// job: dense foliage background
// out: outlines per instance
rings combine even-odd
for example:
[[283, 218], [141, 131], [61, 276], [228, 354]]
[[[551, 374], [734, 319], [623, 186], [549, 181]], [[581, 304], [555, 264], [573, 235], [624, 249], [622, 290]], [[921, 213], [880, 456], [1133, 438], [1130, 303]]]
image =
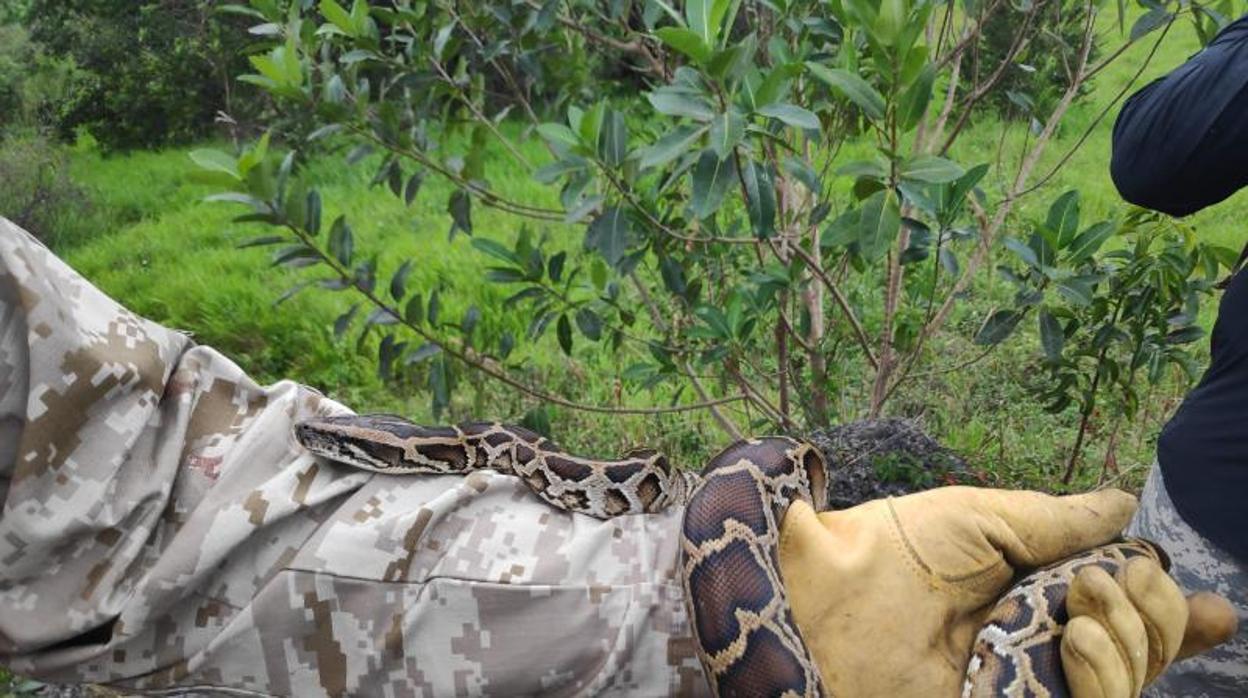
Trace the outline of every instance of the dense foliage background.
[[40, 236], [80, 271], [136, 310], [220, 348], [262, 380], [295, 377], [364, 410], [398, 411], [426, 421], [486, 417], [523, 421], [586, 453], [609, 453], [640, 443], [655, 444], [692, 468], [734, 434], [805, 430], [873, 415], [911, 416], [973, 463], [980, 481], [1053, 489], [1110, 479], [1132, 486], [1150, 460], [1156, 433], [1202, 365], [1213, 290], [1241, 243], [1242, 198], [1182, 222], [1128, 210], [1108, 183], [1109, 128], [1122, 96], [1187, 57], [1241, 10], [1231, 3], [1118, 5], [1106, 2], [741, 1], [410, 2], [10, 0], [0, 4], [0, 212]]

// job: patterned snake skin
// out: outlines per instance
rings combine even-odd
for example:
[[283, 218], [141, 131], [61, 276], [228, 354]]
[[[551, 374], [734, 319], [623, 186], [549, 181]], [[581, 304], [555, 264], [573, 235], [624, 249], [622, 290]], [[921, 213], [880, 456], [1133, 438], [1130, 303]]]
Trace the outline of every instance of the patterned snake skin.
[[[636, 450], [615, 461], [573, 457], [531, 430], [494, 423], [472, 423], [451, 427], [422, 427], [396, 416], [370, 415], [323, 418], [296, 424], [295, 436], [302, 445], [317, 455], [379, 473], [457, 473], [484, 468], [518, 476], [540, 497], [556, 507], [601, 518], [659, 511], [670, 504], [686, 504], [682, 535], [682, 575], [700, 658], [713, 691], [718, 696], [821, 696], [827, 694], [790, 611], [779, 571], [778, 546], [781, 521], [790, 503], [801, 498], [818, 510], [825, 508], [827, 480], [824, 459], [811, 444], [780, 436], [737, 442], [710, 460], [700, 477], [674, 471], [663, 456], [652, 450]], [[1099, 564], [1112, 574], [1131, 557], [1146, 555], [1166, 563], [1160, 550], [1145, 541], [1129, 540], [1091, 550], [1027, 575], [998, 602], [977, 638], [962, 695], [1055, 698], [1069, 695], [1060, 661], [1061, 632], [1067, 619], [1064, 602], [1069, 582], [1081, 567]]]
[[295, 426], [296, 439], [308, 450], [324, 457], [379, 473], [394, 474], [424, 473], [435, 474], [462, 473], [479, 468], [519, 476], [536, 494], [555, 507], [605, 518], [631, 513], [659, 512], [671, 503], [684, 501], [688, 478], [675, 473], [663, 455], [648, 449], [634, 450], [617, 461], [590, 459], [570, 455], [533, 431], [520, 427], [480, 421], [448, 427], [424, 427], [392, 415], [345, 416], [306, 421]]

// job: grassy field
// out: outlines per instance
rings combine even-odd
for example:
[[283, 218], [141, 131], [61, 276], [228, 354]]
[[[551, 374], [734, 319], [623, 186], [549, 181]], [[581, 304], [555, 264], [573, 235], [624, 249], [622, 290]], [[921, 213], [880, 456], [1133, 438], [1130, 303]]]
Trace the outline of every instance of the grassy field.
[[[362, 411], [386, 410], [429, 421], [428, 398], [416, 387], [393, 389], [376, 379], [372, 351], [359, 355], [351, 339], [334, 340], [331, 322], [351, 304], [346, 298], [319, 291], [303, 293], [275, 308], [273, 301], [301, 275], [269, 267], [267, 251], [234, 249], [238, 242], [265, 230], [229, 222], [235, 206], [201, 202], [212, 190], [187, 177], [195, 169], [184, 148], [107, 157], [82, 148], [71, 156], [72, 178], [90, 193], [102, 229], [91, 239], [59, 250], [82, 274], [139, 313], [194, 334], [199, 341], [221, 349], [262, 382], [288, 378], [308, 383]], [[1023, 389], [1034, 342], [1016, 338], [970, 369], [911, 383], [891, 406], [894, 413], [920, 416], [935, 436], [963, 452], [1001, 483], [1050, 487], [1074, 433], [1075, 415], [1045, 415]], [[448, 241], [447, 186], [430, 177], [416, 202], [408, 208], [383, 189], [367, 187], [372, 173], [366, 162], [349, 168], [339, 155], [322, 158], [311, 169], [328, 205], [327, 214], [348, 213], [361, 249], [381, 252], [381, 279], [408, 256], [417, 260], [410, 287], [442, 289], [453, 317], [469, 304], [493, 308], [508, 294], [506, 288], [482, 283], [479, 271], [488, 261], [461, 236]], [[1069, 187], [1082, 190], [1086, 218], [1118, 215], [1123, 209], [1107, 173], [1113, 112], [1098, 124], [1093, 122], [1139, 69], [1152, 43], [1145, 40], [1097, 78], [1091, 97], [1075, 107], [1038, 171], [1047, 172], [1091, 128], [1091, 134], [1052, 181], [1021, 204], [1013, 224], [1041, 215], [1053, 197]], [[600, 417], [556, 409], [552, 414], [554, 436], [571, 447], [604, 454], [644, 442], [664, 448], [685, 465], [695, 466], [725, 439], [704, 413], [657, 418]], [[532, 380], [590, 402], [609, 403], [618, 399], [618, 377], [628, 360], [582, 347], [572, 363], [557, 350], [552, 338], [526, 350], [523, 363]], [[478, 382], [459, 387], [450, 419], [485, 416], [515, 419], [534, 404], [495, 384]], [[1180, 395], [1171, 386], [1154, 393], [1144, 419], [1121, 442], [1123, 463], [1147, 463], [1156, 431]], [[1238, 248], [1241, 236], [1236, 222], [1248, 214], [1248, 200], [1241, 196], [1194, 218], [1195, 226], [1209, 239]], [[970, 127], [953, 155], [968, 164], [995, 159], [1003, 123], [986, 115]], [[1186, 27], [1178, 27], [1162, 44], [1136, 85], [1183, 61], [1197, 46]], [[493, 184], [515, 200], [554, 203], [557, 193], [522, 176], [493, 176]], [[517, 223], [479, 206], [474, 212], [475, 234], [508, 243], [518, 234]], [[933, 357], [969, 355], [969, 330], [959, 336], [948, 332], [932, 349]], [[523, 331], [523, 319], [488, 315], [486, 332]], [[972, 329], [986, 308], [967, 303], [954, 323]], [[566, 242], [581, 231], [554, 224], [534, 231]], [[535, 137], [521, 144], [527, 158], [541, 163], [548, 157]], [[1023, 124], [1009, 124], [1006, 143], [1026, 137]], [[1097, 438], [1086, 460], [1094, 464], [1105, 438]], [[490, 172], [507, 166], [499, 155]]]

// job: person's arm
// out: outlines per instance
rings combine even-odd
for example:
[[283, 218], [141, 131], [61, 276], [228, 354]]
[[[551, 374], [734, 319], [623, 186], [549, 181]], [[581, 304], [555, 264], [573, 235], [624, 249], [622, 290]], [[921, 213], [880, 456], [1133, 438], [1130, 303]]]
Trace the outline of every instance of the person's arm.
[[289, 380], [261, 387], [226, 357], [154, 322], [144, 320], [98, 290], [26, 233], [0, 216], [0, 666], [43, 681], [105, 683], [125, 693], [185, 689], [197, 695], [593, 695], [615, 691], [641, 695], [705, 696], [708, 691], [697, 661], [676, 570], [680, 509], [603, 521], [556, 511], [529, 492], [519, 479], [501, 474], [382, 476], [317, 458], [297, 444], [291, 429], [300, 421], [347, 411], [341, 405]]
[[1248, 60], [1248, 15], [1227, 26], [1208, 47], [1168, 74], [1145, 86], [1126, 101], [1114, 126], [1111, 176], [1122, 197], [1133, 204], [1177, 216], [1188, 215], [1226, 198], [1248, 183]]

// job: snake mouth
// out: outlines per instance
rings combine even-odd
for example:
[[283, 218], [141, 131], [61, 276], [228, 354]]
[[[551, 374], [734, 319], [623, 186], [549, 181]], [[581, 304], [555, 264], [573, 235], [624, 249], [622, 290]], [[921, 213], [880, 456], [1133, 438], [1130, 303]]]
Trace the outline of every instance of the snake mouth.
[[317, 455], [329, 457], [337, 450], [334, 440], [317, 426], [324, 423], [318, 420], [297, 423], [294, 427], [295, 438], [305, 449]]

